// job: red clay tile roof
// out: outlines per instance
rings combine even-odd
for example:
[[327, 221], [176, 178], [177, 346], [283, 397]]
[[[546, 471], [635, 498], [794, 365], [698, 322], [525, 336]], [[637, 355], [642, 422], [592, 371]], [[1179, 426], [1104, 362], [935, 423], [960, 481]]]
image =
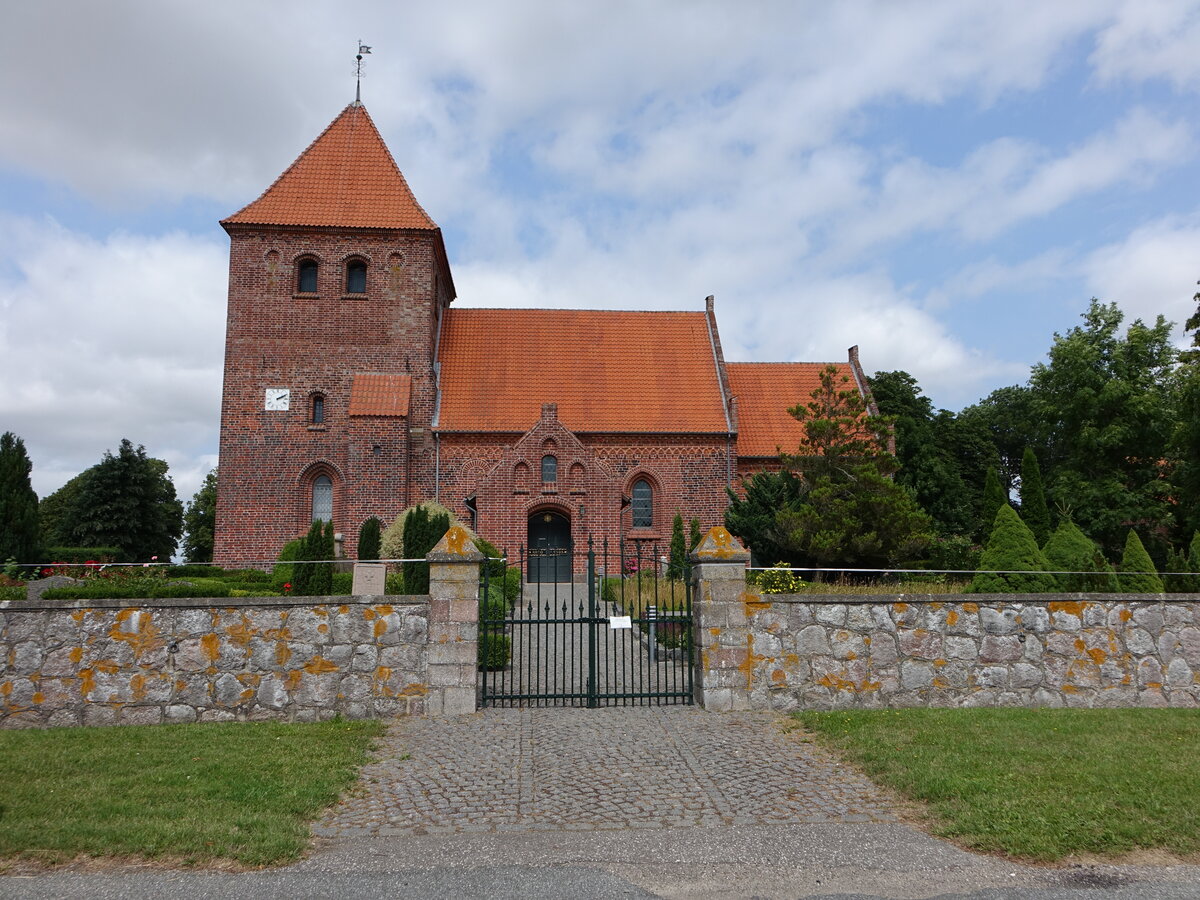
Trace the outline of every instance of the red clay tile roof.
[[288, 169], [256, 200], [225, 220], [221, 224], [243, 224], [437, 230], [437, 226], [417, 202], [365, 108], [352, 103], [325, 129]]
[[349, 416], [370, 416], [407, 417], [409, 412], [411, 375], [365, 374], [360, 373], [353, 376], [349, 408]]
[[[805, 437], [802, 425], [786, 412], [788, 408], [809, 402], [813, 391], [820, 387], [820, 374], [830, 363], [727, 363], [726, 367], [731, 393], [737, 402], [738, 422], [737, 453], [739, 457], [775, 457], [781, 450], [794, 453], [801, 445]], [[840, 375], [846, 375], [854, 385], [854, 376], [849, 362], [835, 363]]]
[[655, 312], [463, 308], [446, 310], [440, 341], [441, 383], [439, 430], [525, 432], [538, 422], [543, 402], [557, 402], [560, 422], [575, 432], [631, 432], [726, 433], [728, 429], [705, 313], [698, 312]]

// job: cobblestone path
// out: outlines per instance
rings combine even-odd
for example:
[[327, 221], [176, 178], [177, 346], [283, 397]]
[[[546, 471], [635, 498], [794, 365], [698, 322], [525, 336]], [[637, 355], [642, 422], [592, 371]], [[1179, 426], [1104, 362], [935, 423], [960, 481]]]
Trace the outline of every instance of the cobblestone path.
[[600, 709], [489, 709], [458, 718], [402, 720], [392, 725], [363, 773], [360, 785], [313, 829], [320, 837], [465, 832], [580, 830], [765, 824], [898, 821], [886, 801], [868, 782], [796, 732], [785, 732], [786, 718], [770, 713], [707, 713], [695, 707], [604, 708]]

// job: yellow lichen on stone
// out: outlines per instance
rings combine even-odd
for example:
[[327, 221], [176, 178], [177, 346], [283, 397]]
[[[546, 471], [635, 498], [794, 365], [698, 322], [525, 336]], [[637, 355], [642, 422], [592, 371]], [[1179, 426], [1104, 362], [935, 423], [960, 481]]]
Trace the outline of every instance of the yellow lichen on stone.
[[220, 639], [218, 635], [214, 633], [210, 633], [203, 635], [200, 642], [202, 650], [206, 658], [212, 661], [216, 661], [220, 655]]
[[339, 671], [337, 664], [318, 655], [304, 666], [304, 670], [312, 674], [318, 674]]

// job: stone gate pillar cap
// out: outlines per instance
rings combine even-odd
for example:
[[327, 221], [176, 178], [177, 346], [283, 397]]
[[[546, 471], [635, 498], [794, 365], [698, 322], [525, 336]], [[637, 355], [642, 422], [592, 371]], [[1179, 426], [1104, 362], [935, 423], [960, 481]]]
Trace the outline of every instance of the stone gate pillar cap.
[[426, 559], [432, 562], [479, 562], [485, 559], [484, 555], [476, 546], [469, 532], [461, 526], [456, 525], [451, 527], [431, 551], [427, 554]]
[[721, 562], [742, 563], [749, 561], [750, 555], [730, 532], [722, 526], [716, 526], [710, 529], [690, 556], [691, 561], [701, 563]]

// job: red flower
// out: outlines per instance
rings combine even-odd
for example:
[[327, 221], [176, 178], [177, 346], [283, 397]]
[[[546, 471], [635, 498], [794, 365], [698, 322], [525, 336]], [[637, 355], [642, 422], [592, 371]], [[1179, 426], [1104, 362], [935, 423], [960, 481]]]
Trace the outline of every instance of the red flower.
[[292, 586], [290, 582], [284, 584], [283, 587], [285, 593], [290, 593]]

